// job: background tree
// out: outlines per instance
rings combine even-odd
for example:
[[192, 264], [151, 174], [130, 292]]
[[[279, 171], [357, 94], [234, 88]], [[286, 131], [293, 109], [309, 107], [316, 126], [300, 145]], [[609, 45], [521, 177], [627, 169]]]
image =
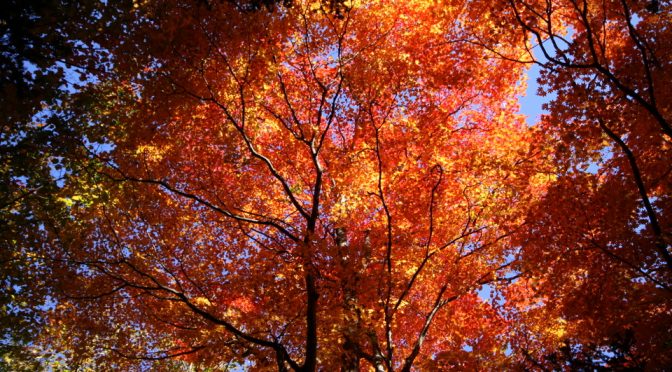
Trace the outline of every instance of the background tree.
[[[511, 1], [500, 15], [520, 27], [520, 34], [529, 47], [523, 57], [491, 50], [506, 59], [538, 64], [541, 68], [541, 93], [554, 95], [547, 107], [547, 113], [538, 124], [548, 136], [547, 149], [555, 165], [551, 172], [556, 180], [528, 218], [529, 226], [521, 243], [523, 270], [532, 274], [506, 297], [511, 299], [519, 295], [522, 302], [511, 311], [521, 327], [519, 347], [529, 367], [553, 369], [583, 359], [601, 366], [662, 368], [670, 363], [670, 309], [672, 270], [670, 255], [670, 140], [670, 93], [670, 2], [600, 2], [572, 1]], [[549, 317], [557, 319], [557, 327], [547, 327]], [[619, 348], [611, 362], [606, 355]], [[535, 262], [545, 262], [539, 267], [530, 266]], [[530, 302], [531, 293], [538, 300]]]
[[[103, 3], [92, 1], [4, 1], [0, 7], [0, 92], [0, 248], [2, 252], [0, 267], [0, 323], [2, 330], [0, 341], [0, 368], [14, 369], [36, 369], [34, 341], [45, 321], [44, 313], [51, 303], [45, 276], [49, 269], [37, 257], [48, 240], [49, 233], [44, 224], [54, 224], [66, 216], [63, 207], [57, 200], [61, 178], [74, 173], [82, 165], [73, 162], [81, 151], [77, 145], [83, 141], [86, 125], [79, 126], [69, 119], [73, 114], [73, 98], [69, 94], [79, 90], [94, 76], [100, 77], [106, 61], [92, 40], [104, 38], [103, 33], [115, 34], [120, 15], [132, 5], [118, 2], [116, 8], [106, 8]], [[88, 139], [95, 141], [94, 133], [88, 132]]]

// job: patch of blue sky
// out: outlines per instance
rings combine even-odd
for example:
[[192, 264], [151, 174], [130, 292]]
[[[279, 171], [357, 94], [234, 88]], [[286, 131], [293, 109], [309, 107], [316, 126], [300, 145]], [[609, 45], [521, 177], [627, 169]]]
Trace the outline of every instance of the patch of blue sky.
[[555, 94], [550, 94], [542, 97], [539, 93], [540, 84], [539, 83], [541, 68], [538, 64], [533, 64], [526, 72], [527, 87], [524, 96], [519, 97], [520, 113], [526, 116], [527, 125], [534, 126], [540, 120], [542, 115], [548, 113], [543, 107], [544, 104], [548, 103], [555, 98]]
[[525, 114], [527, 118], [528, 125], [535, 125], [543, 115], [549, 112], [543, 109], [543, 105], [549, 103], [557, 97], [556, 93], [550, 92], [543, 96], [540, 95], [540, 88], [544, 83], [541, 79], [541, 72], [544, 64], [549, 62], [545, 53], [548, 53], [548, 57], [552, 58], [556, 57], [558, 52], [565, 53], [569, 47], [575, 33], [571, 26], [567, 31], [566, 35], [554, 38], [554, 40], [547, 39], [542, 42], [542, 45], [538, 45], [532, 48], [533, 56], [532, 56], [537, 63], [532, 63], [526, 72], [527, 88], [524, 96], [519, 97], [520, 109], [520, 113]]
[[483, 284], [477, 293], [479, 297], [485, 301], [489, 301], [494, 291], [494, 287], [492, 285], [488, 284]]
[[[497, 293], [497, 288], [493, 283], [484, 284], [478, 289], [477, 294], [482, 300], [489, 303], [493, 305], [502, 305], [506, 302], [504, 297]], [[516, 281], [519, 274], [520, 276], [520, 272], [515, 270], [510, 270], [504, 277], [503, 279], [508, 279], [512, 283]], [[515, 254], [511, 253], [506, 256], [505, 264], [512, 264], [516, 259]]]

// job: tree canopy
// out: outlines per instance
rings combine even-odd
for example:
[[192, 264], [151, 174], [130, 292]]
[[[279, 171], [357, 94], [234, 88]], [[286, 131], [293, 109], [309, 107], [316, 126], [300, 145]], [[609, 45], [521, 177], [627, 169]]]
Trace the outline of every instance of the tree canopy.
[[[122, 4], [47, 2], [13, 10], [3, 23], [3, 102], [23, 102], [6, 106], [0, 143], [3, 181], [2, 243], [8, 255], [2, 262], [3, 354], [7, 368], [134, 369], [371, 370], [503, 370], [662, 369], [672, 363], [671, 151], [672, 111], [670, 2], [517, 1], [206, 1], [148, 0]], [[529, 65], [541, 68], [540, 94], [550, 96], [540, 121], [529, 126], [519, 106]], [[68, 10], [64, 15], [47, 16], [49, 8]]]

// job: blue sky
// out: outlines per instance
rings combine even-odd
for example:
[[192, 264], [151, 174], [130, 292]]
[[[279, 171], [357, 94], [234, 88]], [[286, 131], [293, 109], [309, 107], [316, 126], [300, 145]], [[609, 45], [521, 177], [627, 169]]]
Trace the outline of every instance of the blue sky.
[[552, 97], [542, 97], [537, 94], [539, 84], [536, 82], [540, 75], [540, 65], [533, 64], [531, 68], [527, 72], [527, 85], [526, 94], [520, 98], [520, 112], [527, 115], [527, 121], [528, 125], [534, 125], [538, 120], [540, 115], [544, 112], [541, 107], [543, 103], [548, 102]]

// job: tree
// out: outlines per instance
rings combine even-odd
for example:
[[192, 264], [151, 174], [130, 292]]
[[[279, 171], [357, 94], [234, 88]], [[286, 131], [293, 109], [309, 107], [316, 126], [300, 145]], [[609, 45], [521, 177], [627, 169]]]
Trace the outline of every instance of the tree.
[[[58, 202], [59, 184], [66, 176], [75, 174], [82, 165], [74, 162], [81, 150], [78, 145], [86, 138], [82, 127], [68, 119], [84, 100], [84, 96], [74, 97], [70, 94], [83, 88], [94, 75], [100, 79], [104, 71], [104, 56], [96, 50], [93, 40], [103, 38], [102, 29], [112, 32], [119, 23], [125, 7], [120, 1], [114, 9], [96, 1], [58, 1], [7, 1], [1, 4], [0, 20], [0, 135], [0, 248], [2, 255], [0, 262], [0, 369], [17, 370], [32, 370], [37, 369], [31, 347], [45, 322], [44, 311], [49, 305], [48, 267], [37, 257], [48, 240], [45, 224], [53, 224], [66, 216], [63, 205]], [[94, 131], [88, 131], [88, 140], [95, 141]]]
[[[672, 269], [670, 255], [670, 151], [671, 131], [669, 70], [670, 2], [600, 2], [570, 1], [511, 1], [503, 17], [520, 26], [520, 33], [529, 50], [521, 57], [491, 49], [504, 58], [541, 65], [542, 92], [556, 95], [547, 106], [548, 113], [538, 125], [549, 135], [548, 152], [553, 164], [555, 181], [528, 219], [532, 223], [518, 242], [523, 248], [521, 260], [530, 271], [529, 280], [518, 282], [526, 299], [531, 293], [537, 300], [511, 310], [523, 326], [519, 346], [527, 358], [529, 366], [555, 368], [563, 363], [571, 366], [577, 352], [597, 364], [623, 368], [638, 366], [657, 370], [670, 364], [670, 319]], [[526, 263], [543, 261], [547, 264], [536, 270]], [[549, 317], [559, 320], [557, 327], [546, 327]], [[564, 352], [553, 351], [563, 344]], [[603, 355], [614, 354], [613, 362]]]
[[[102, 106], [77, 120], [111, 124], [109, 151], [89, 154], [102, 164], [97, 185], [74, 182], [63, 188], [72, 220], [56, 234], [45, 259], [51, 261], [61, 296], [51, 323], [52, 337], [43, 342], [70, 347], [73, 364], [121, 368], [138, 360], [178, 359], [222, 368], [227, 363], [250, 363], [257, 368], [358, 370], [366, 365], [377, 370], [431, 368], [452, 363], [469, 369], [507, 365], [507, 322], [497, 313], [496, 305], [476, 295], [481, 286], [512, 282], [518, 273], [510, 268], [517, 250], [510, 238], [522, 228], [527, 206], [543, 188], [546, 177], [537, 173], [537, 160], [530, 144], [537, 135], [516, 112], [522, 65], [485, 56], [482, 47], [462, 41], [469, 32], [488, 32], [487, 13], [420, 2], [375, 2], [349, 7], [337, 15], [317, 3], [301, 2], [269, 12], [242, 12], [230, 3], [188, 4], [159, 1], [141, 4], [125, 38], [102, 47], [109, 48], [119, 80], [99, 85]], [[460, 24], [478, 24], [482, 18], [484, 27], [461, 28]]]

